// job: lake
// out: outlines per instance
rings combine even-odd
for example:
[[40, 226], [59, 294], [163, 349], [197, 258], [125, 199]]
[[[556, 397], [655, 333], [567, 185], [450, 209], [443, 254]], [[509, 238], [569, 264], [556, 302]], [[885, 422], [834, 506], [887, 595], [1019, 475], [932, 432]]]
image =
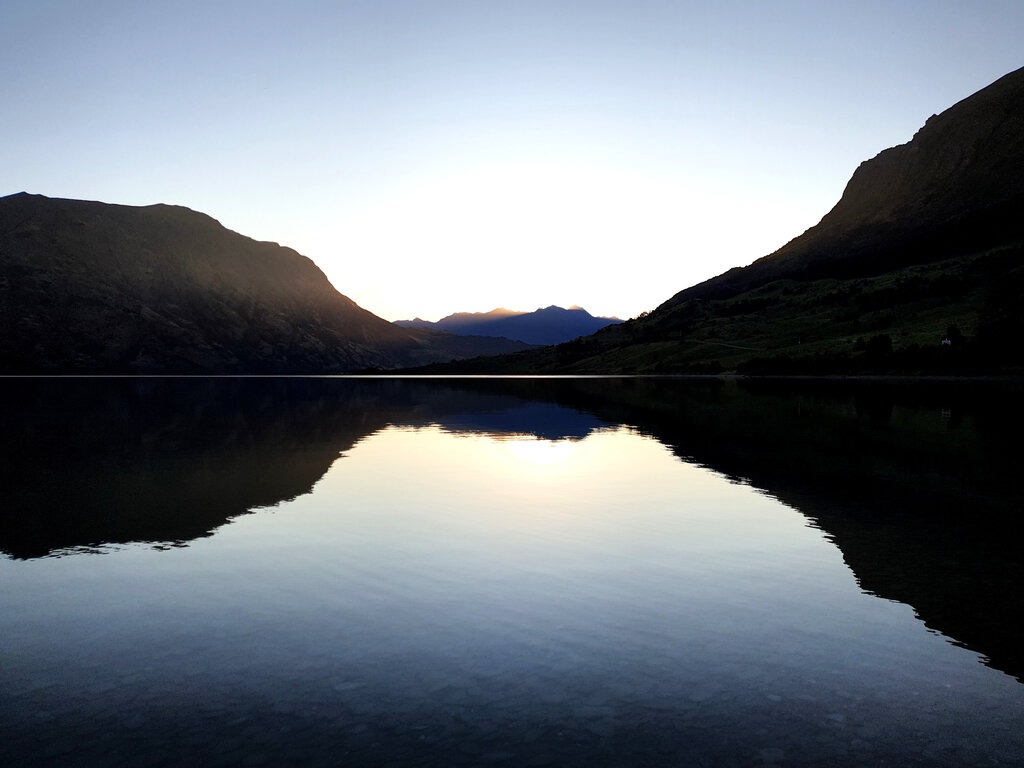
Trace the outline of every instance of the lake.
[[651, 378], [425, 379], [290, 378], [116, 379], [2, 379], [0, 527], [0, 762], [6, 765], [673, 766], [1024, 765], [1024, 653], [1020, 385], [950, 382], [772, 382]]

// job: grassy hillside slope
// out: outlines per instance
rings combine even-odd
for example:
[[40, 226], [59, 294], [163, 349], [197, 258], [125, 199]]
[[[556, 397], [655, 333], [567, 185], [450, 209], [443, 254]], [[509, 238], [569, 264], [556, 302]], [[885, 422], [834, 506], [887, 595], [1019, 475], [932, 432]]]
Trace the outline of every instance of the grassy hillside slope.
[[449, 369], [477, 373], [798, 373], [802, 374], [1019, 372], [1024, 369], [1024, 85], [1024, 72], [1021, 68], [929, 120], [909, 143], [886, 150], [857, 168], [840, 201], [818, 224], [770, 255], [678, 293], [649, 314], [565, 345], [491, 360], [467, 361]]

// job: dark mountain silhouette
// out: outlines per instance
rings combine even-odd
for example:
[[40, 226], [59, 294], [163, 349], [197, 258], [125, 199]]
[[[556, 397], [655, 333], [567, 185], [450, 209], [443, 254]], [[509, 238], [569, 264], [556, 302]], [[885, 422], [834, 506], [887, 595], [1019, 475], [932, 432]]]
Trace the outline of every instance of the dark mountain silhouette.
[[554, 305], [526, 313], [499, 308], [486, 313], [457, 313], [447, 316], [436, 322], [425, 321], [420, 319], [396, 321], [396, 325], [404, 327], [426, 327], [449, 331], [459, 334], [500, 337], [516, 340], [534, 345], [545, 345], [558, 344], [591, 334], [604, 327], [622, 322], [617, 318], [594, 317], [581, 307], [575, 306], [565, 309]]
[[490, 339], [470, 339], [423, 329], [401, 329], [363, 309], [337, 291], [311, 260], [274, 243], [258, 242], [228, 230], [208, 216], [175, 205], [133, 207], [21, 194], [0, 198], [0, 373], [336, 373], [371, 367], [385, 368], [521, 349], [525, 345]]
[[965, 253], [1020, 243], [1024, 230], [1024, 68], [1009, 74], [938, 115], [932, 115], [908, 143], [885, 150], [857, 167], [840, 200], [821, 222], [770, 255], [677, 294], [664, 305], [670, 307], [691, 299], [727, 296], [785, 278], [801, 280], [871, 276], [911, 264], [933, 262]]
[[210, 534], [236, 516], [308, 493], [339, 455], [388, 425], [437, 425], [454, 432], [533, 435], [552, 440], [578, 440], [606, 424], [624, 424], [669, 446], [677, 456], [769, 493], [806, 516], [838, 545], [864, 590], [911, 605], [928, 626], [987, 656], [990, 664], [1024, 680], [1024, 595], [1018, 587], [1024, 570], [1017, 534], [1024, 499], [1018, 480], [1021, 387], [942, 382], [739, 382], [648, 378], [457, 380], [270, 378], [184, 379], [0, 380], [0, 394], [7, 407], [0, 409], [0, 551], [16, 558], [33, 558], [76, 549], [131, 542], [176, 545]]
[[1024, 369], [1024, 235], [1024, 72], [1021, 68], [930, 119], [907, 144], [888, 149], [858, 167], [836, 206], [815, 226], [768, 256], [682, 291], [647, 315], [550, 350], [456, 366], [467, 372], [589, 372], [916, 373], [1018, 371]]

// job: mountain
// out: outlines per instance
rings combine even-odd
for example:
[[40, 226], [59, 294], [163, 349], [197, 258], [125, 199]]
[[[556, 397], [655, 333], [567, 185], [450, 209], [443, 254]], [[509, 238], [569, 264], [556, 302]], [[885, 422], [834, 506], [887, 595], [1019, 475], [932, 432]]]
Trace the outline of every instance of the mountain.
[[534, 345], [548, 345], [561, 343], [594, 333], [604, 327], [622, 322], [617, 318], [594, 317], [581, 307], [575, 306], [565, 309], [554, 305], [526, 313], [499, 308], [486, 313], [457, 313], [449, 315], [434, 323], [417, 318], [411, 321], [396, 321], [396, 325], [404, 327], [426, 327], [450, 331], [455, 333], [508, 338]]
[[506, 318], [523, 315], [527, 313], [501, 308], [497, 308], [485, 313], [478, 313], [460, 312], [449, 315], [436, 322], [428, 321], [418, 317], [412, 320], [402, 320], [394, 321], [396, 325], [404, 327], [431, 327], [438, 328], [444, 326], [445, 330], [456, 332], [468, 326], [475, 325], [485, 325]]
[[770, 255], [675, 295], [669, 305], [693, 298], [735, 294], [782, 278], [807, 279], [869, 276], [911, 264], [933, 262], [971, 250], [996, 247], [1020, 240], [1024, 227], [1021, 205], [1024, 195], [1024, 68], [1009, 74], [939, 115], [932, 115], [909, 143], [886, 149], [856, 169], [838, 203], [821, 222]]
[[927, 121], [908, 143], [884, 151], [857, 167], [838, 203], [814, 226], [773, 253], [680, 292], [647, 315], [557, 348], [455, 366], [468, 372], [560, 372], [564, 373], [675, 372], [805, 373], [809, 374], [1018, 372], [1024, 369], [1024, 170], [1024, 70], [1020, 68]]
[[391, 368], [522, 349], [527, 345], [501, 340], [462, 337], [429, 329], [402, 329], [368, 312], [338, 292], [312, 260], [275, 243], [259, 242], [228, 230], [211, 217], [182, 207], [165, 205], [137, 207], [19, 194], [0, 199], [0, 373], [337, 373], [366, 368]]

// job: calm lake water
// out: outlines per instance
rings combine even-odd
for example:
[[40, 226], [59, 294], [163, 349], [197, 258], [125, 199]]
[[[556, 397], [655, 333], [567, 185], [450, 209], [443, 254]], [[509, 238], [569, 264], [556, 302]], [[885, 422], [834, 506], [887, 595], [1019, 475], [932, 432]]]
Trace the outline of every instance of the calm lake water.
[[1024, 643], [1021, 552], [1021, 389], [993, 384], [767, 383], [626, 378], [489, 380], [315, 379], [80, 379], [0, 381], [3, 474], [0, 498], [0, 762], [6, 765], [673, 766], [1024, 765]]

